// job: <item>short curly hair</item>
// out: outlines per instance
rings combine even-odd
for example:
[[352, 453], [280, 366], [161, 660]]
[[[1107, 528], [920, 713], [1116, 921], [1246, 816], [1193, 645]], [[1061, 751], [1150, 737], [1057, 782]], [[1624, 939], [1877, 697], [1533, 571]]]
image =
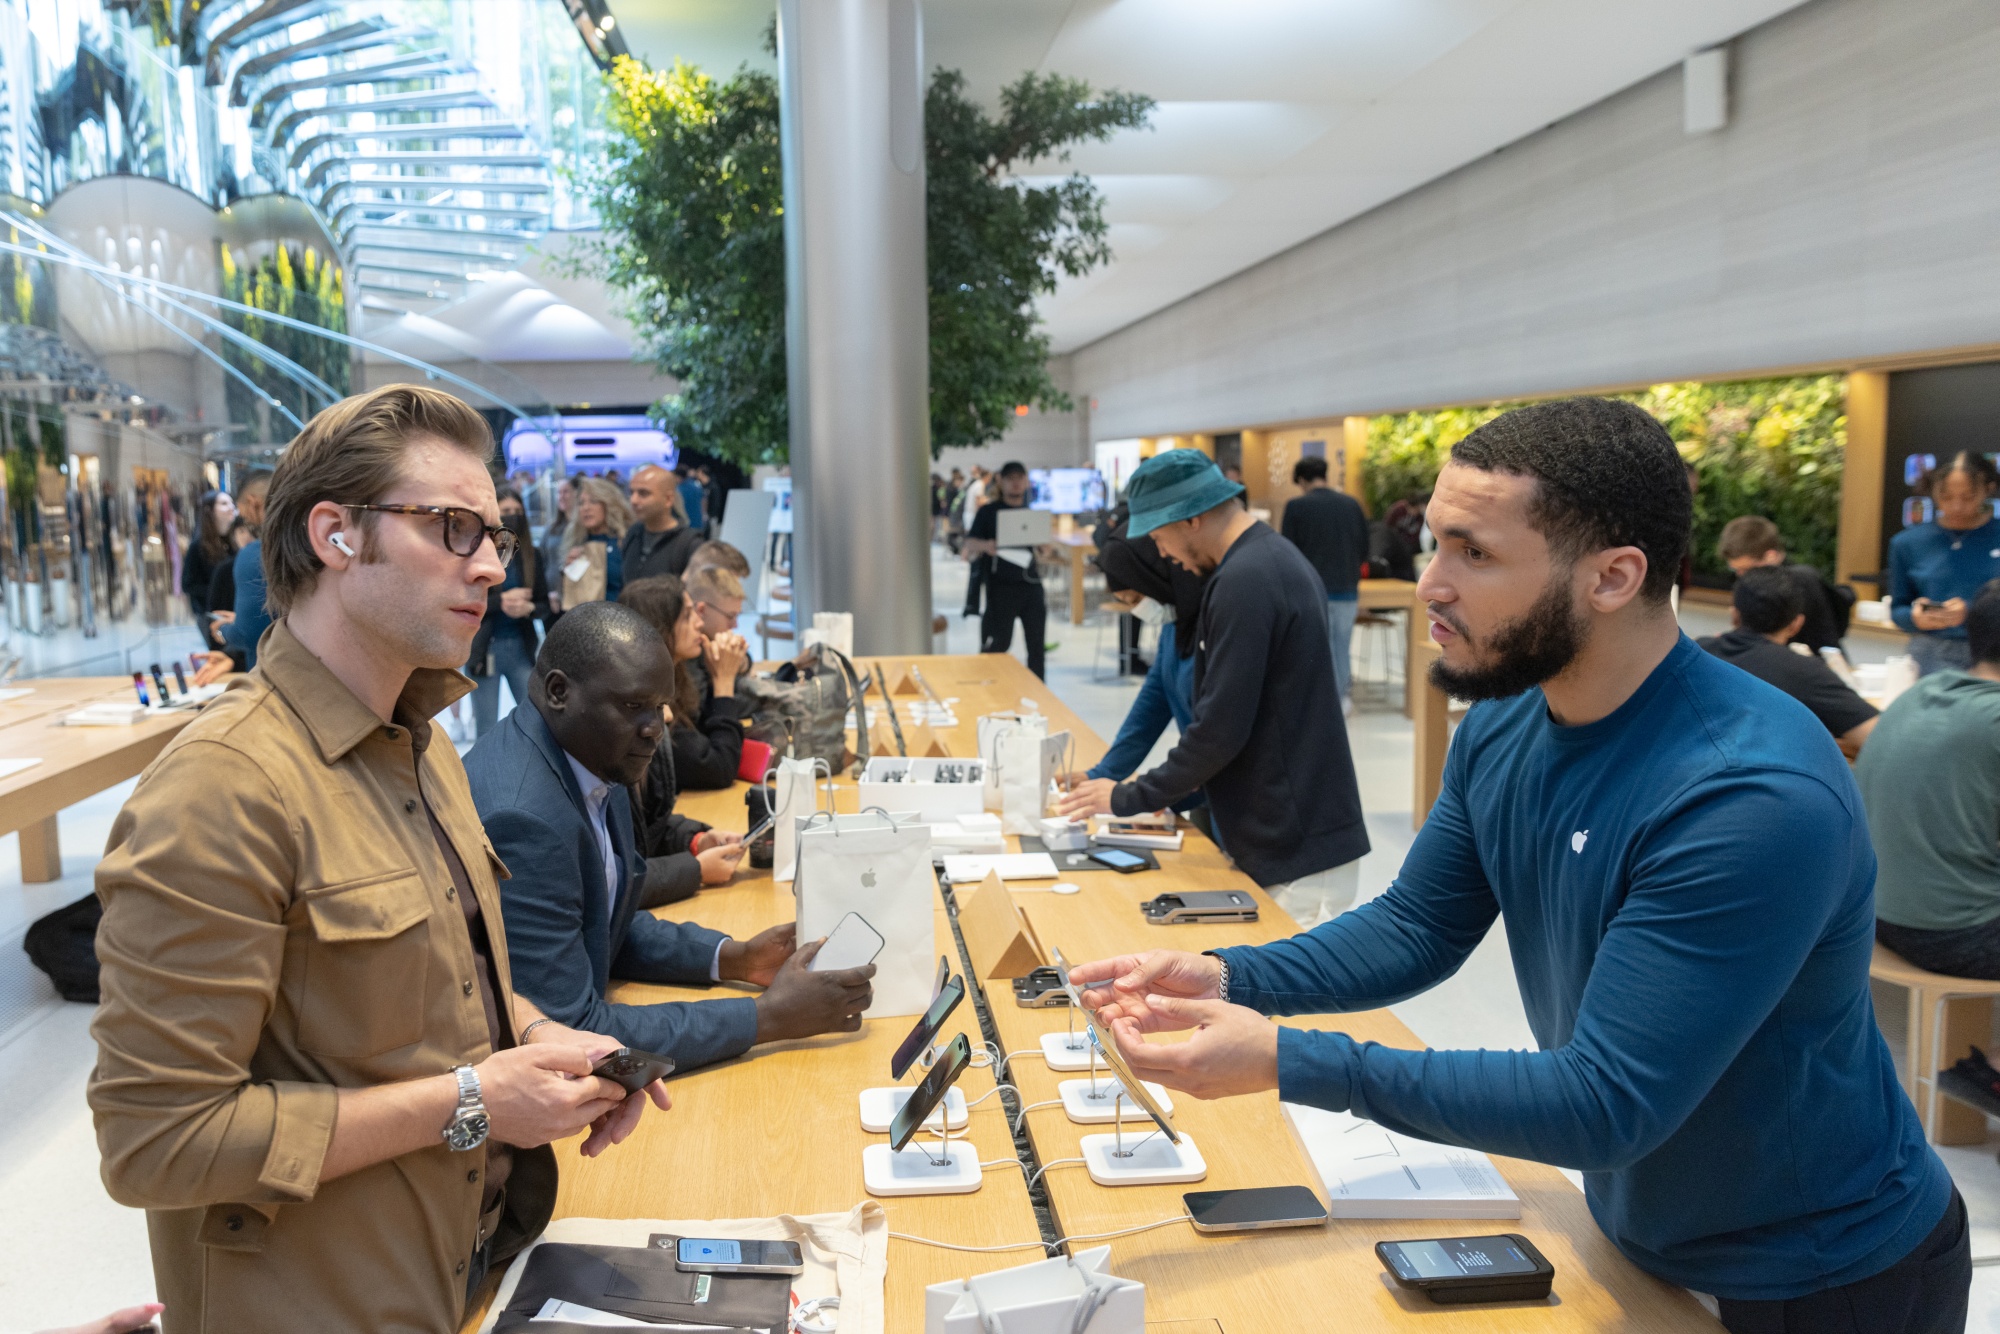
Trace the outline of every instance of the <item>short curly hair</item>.
[[1648, 602], [1666, 603], [1691, 539], [1692, 503], [1685, 467], [1670, 436], [1658, 421], [1632, 403], [1598, 398], [1572, 398], [1516, 409], [1486, 423], [1452, 446], [1452, 463], [1532, 478], [1538, 483], [1529, 518], [1559, 559], [1570, 561], [1609, 547], [1636, 546], [1648, 559], [1640, 596]]

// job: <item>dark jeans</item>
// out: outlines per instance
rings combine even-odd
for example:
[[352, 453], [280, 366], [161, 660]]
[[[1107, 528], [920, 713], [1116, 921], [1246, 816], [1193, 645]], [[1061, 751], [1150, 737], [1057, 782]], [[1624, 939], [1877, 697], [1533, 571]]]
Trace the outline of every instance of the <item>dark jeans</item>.
[[1718, 1302], [1722, 1324], [1733, 1334], [1963, 1334], [1967, 1320], [1971, 1271], [1968, 1222], [1964, 1202], [1955, 1190], [1944, 1215], [1932, 1232], [1898, 1263], [1870, 1278], [1787, 1301], [1742, 1302], [1724, 1299]]
[[1003, 652], [1011, 651], [1014, 621], [1020, 620], [1026, 642], [1027, 666], [1039, 679], [1045, 675], [1046, 603], [1041, 583], [998, 582], [989, 579], [985, 590], [986, 608], [981, 618], [981, 652]]
[[1948, 976], [2000, 982], [2000, 918], [1974, 927], [1951, 930], [1929, 930], [1902, 926], [1877, 919], [1875, 935], [1879, 942], [1917, 967]]
[[[532, 625], [524, 625], [527, 635], [511, 631], [494, 635], [491, 641], [492, 674], [473, 676], [476, 688], [473, 703], [476, 736], [483, 736], [497, 723], [501, 684], [504, 679], [512, 693], [516, 707], [526, 704], [535, 653], [532, 643]], [[470, 664], [481, 668], [485, 664]]]

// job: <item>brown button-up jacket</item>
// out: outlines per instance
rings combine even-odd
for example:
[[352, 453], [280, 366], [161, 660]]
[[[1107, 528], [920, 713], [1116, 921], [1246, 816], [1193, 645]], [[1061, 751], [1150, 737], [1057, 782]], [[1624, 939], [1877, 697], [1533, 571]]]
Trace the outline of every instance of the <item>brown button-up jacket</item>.
[[[467, 1263], [480, 1242], [484, 1154], [435, 1146], [322, 1183], [319, 1173], [336, 1117], [336, 1091], [441, 1074], [490, 1054], [489, 1032], [468, 931], [424, 805], [426, 800], [458, 853], [478, 895], [507, 1015], [512, 995], [497, 878], [506, 875], [486, 840], [454, 747], [431, 743], [430, 717], [471, 688], [456, 671], [417, 671], [385, 725], [279, 622], [266, 635], [256, 670], [209, 706], [148, 768], [116, 821], [97, 873], [102, 1004], [92, 1029], [101, 1053], [89, 1087], [107, 1189], [118, 1202], [145, 1208], [166, 1333], [453, 1331], [462, 1317]], [[554, 1203], [554, 1159], [547, 1149], [516, 1152], [507, 1193], [511, 1225], [538, 1231]]]

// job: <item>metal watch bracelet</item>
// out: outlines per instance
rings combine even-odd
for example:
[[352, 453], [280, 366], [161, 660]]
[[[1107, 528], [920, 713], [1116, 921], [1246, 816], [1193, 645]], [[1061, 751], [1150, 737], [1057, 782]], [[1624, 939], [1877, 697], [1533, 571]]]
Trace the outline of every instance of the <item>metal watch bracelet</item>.
[[1230, 971], [1226, 958], [1214, 951], [1204, 951], [1208, 956], [1216, 959], [1219, 967], [1218, 988], [1218, 998], [1226, 1004], [1229, 1000], [1229, 989]]

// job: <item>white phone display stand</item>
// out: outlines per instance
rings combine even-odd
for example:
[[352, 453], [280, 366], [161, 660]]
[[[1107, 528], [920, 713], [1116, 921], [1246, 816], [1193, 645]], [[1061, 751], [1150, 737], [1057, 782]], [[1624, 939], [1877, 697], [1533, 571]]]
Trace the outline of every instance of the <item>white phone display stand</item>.
[[[909, 1086], [888, 1086], [861, 1090], [859, 1097], [860, 1116], [863, 1129], [871, 1133], [886, 1133], [913, 1091]], [[942, 1107], [932, 1113], [922, 1126], [926, 1131], [941, 1132], [946, 1128], [946, 1117], [949, 1116], [949, 1128], [954, 1131], [963, 1130], [969, 1122], [968, 1105], [962, 1092], [955, 1087], [948, 1090]]]
[[969, 1193], [979, 1190], [983, 1178], [977, 1151], [968, 1141], [952, 1142], [948, 1127], [934, 1147], [914, 1140], [898, 1153], [885, 1144], [868, 1145], [863, 1152], [864, 1186], [870, 1195], [881, 1197]]
[[1091, 1047], [1086, 1033], [1045, 1033], [1040, 1040], [1043, 1055], [1050, 1069], [1061, 1072], [1088, 1071], [1092, 1064]]
[[1085, 1135], [1080, 1138], [1080, 1154], [1094, 1183], [1107, 1186], [1180, 1183], [1202, 1180], [1206, 1175], [1206, 1163], [1190, 1136], [1181, 1134], [1177, 1145], [1148, 1120], [1144, 1132], [1128, 1133], [1123, 1130], [1123, 1110], [1128, 1100], [1122, 1096], [1112, 1101], [1114, 1133]]
[[1145, 1285], [1105, 1273], [1110, 1247], [1100, 1246], [1077, 1252], [1074, 1258], [1060, 1257], [935, 1285], [926, 1288], [924, 1334], [1061, 1334], [1065, 1331], [1086, 1330], [1091, 1334], [1142, 1334], [1145, 1326]]
[[1041, 1035], [1040, 1044], [1047, 1066], [1052, 1070], [1060, 1072], [1094, 1070], [1095, 1058], [1088, 1034], [1075, 1030], [1075, 1007], [1069, 1007], [1069, 1025], [1067, 1033], [1049, 1033]]
[[[1109, 1124], [1121, 1116], [1143, 1118], [1146, 1114], [1125, 1092], [1120, 1082], [1115, 1077], [1061, 1080], [1057, 1089], [1068, 1118], [1078, 1124]], [[1172, 1115], [1174, 1104], [1164, 1087], [1149, 1081], [1143, 1081], [1147, 1091], [1166, 1114]], [[1114, 1108], [1114, 1100], [1123, 1105]]]

